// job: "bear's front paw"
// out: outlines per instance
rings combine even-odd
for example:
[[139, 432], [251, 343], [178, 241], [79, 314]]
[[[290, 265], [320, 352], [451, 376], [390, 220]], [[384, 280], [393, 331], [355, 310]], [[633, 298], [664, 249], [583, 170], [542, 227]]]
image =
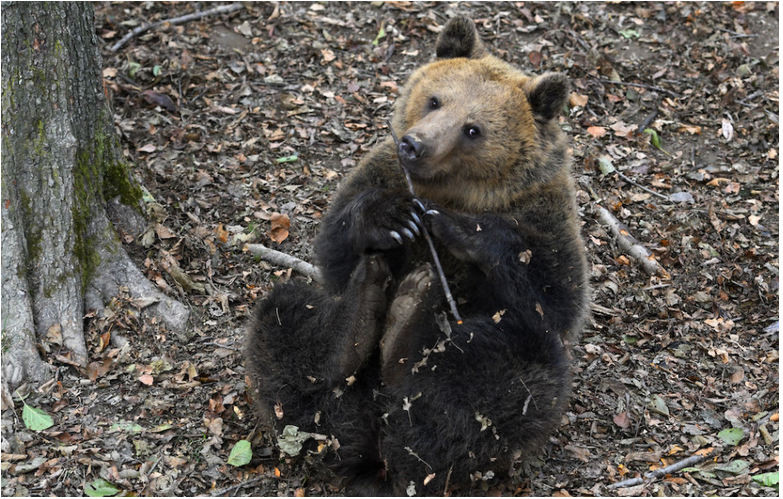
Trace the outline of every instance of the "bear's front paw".
[[433, 238], [439, 240], [449, 251], [455, 257], [463, 261], [482, 264], [487, 257], [482, 250], [482, 240], [486, 240], [486, 236], [480, 222], [472, 217], [460, 214], [434, 206], [427, 206], [425, 217], [426, 226]]
[[393, 191], [375, 191], [366, 193], [355, 200], [351, 210], [352, 225], [351, 229], [355, 247], [358, 252], [363, 253], [375, 250], [388, 250], [416, 240], [421, 235], [422, 213], [411, 195]]
[[450, 246], [456, 243], [461, 245], [463, 241], [467, 236], [463, 227], [464, 221], [460, 217], [449, 210], [443, 209], [432, 203], [427, 203], [425, 214], [425, 225], [433, 237], [442, 241], [448, 246]]

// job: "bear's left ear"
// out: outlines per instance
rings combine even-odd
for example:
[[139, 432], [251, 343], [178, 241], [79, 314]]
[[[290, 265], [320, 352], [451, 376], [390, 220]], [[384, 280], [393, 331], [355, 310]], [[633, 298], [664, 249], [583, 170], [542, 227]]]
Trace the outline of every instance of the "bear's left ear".
[[436, 56], [439, 58], [454, 58], [458, 57], [473, 58], [479, 58], [485, 55], [485, 50], [474, 23], [471, 19], [463, 16], [459, 16], [449, 20], [439, 35], [436, 46]]
[[546, 73], [546, 74], [527, 80], [524, 85], [524, 89], [531, 107], [536, 117], [542, 121], [548, 121], [558, 115], [563, 108], [565, 103], [568, 98], [570, 90], [570, 85], [567, 77], [561, 73]]

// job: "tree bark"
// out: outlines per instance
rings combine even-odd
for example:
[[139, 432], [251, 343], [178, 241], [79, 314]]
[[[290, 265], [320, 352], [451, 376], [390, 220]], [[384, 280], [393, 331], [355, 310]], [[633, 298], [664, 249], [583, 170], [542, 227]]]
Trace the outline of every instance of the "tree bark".
[[48, 376], [50, 366], [38, 355], [38, 343], [59, 342], [65, 351], [58, 353], [83, 366], [89, 356], [83, 333], [85, 309], [103, 310], [103, 304], [118, 293], [118, 286], [126, 286], [133, 297], [156, 304], [146, 310], [158, 316], [166, 327], [181, 331], [187, 322], [188, 310], [150, 284], [128, 258], [106, 214], [105, 204], [114, 199], [142, 213], [141, 191], [121, 153], [108, 103], [103, 90], [100, 53], [93, 26], [93, 7], [88, 3], [51, 3], [3, 2], [2, 7], [2, 279], [3, 383], [15, 387], [26, 381], [40, 382]]

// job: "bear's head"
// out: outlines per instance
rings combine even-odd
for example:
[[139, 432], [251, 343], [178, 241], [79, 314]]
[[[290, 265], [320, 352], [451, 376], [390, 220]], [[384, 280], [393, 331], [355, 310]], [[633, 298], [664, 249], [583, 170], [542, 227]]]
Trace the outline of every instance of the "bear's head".
[[563, 74], [552, 73], [531, 77], [488, 53], [480, 40], [474, 23], [467, 18], [459, 17], [448, 22], [439, 36], [436, 48], [437, 60], [414, 72], [395, 103], [393, 126], [400, 140], [397, 153], [401, 161], [410, 174], [418, 195], [470, 211], [501, 209], [515, 202], [527, 188], [552, 178], [568, 164], [567, 144], [556, 120], [569, 94], [568, 80]]

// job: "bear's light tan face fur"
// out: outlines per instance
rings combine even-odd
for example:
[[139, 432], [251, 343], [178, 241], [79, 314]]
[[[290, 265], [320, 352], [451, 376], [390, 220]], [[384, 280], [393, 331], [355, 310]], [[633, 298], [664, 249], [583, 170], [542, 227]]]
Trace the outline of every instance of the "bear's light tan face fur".
[[423, 67], [413, 74], [397, 106], [395, 127], [399, 136], [407, 135], [422, 143], [426, 149], [421, 159], [407, 166], [417, 193], [441, 203], [473, 211], [499, 208], [514, 203], [520, 189], [550, 178], [550, 172], [536, 171], [548, 146], [540, 131], [549, 124], [537, 121], [527, 97], [536, 80], [494, 57], [487, 56], [477, 59], [457, 58], [437, 61]]

